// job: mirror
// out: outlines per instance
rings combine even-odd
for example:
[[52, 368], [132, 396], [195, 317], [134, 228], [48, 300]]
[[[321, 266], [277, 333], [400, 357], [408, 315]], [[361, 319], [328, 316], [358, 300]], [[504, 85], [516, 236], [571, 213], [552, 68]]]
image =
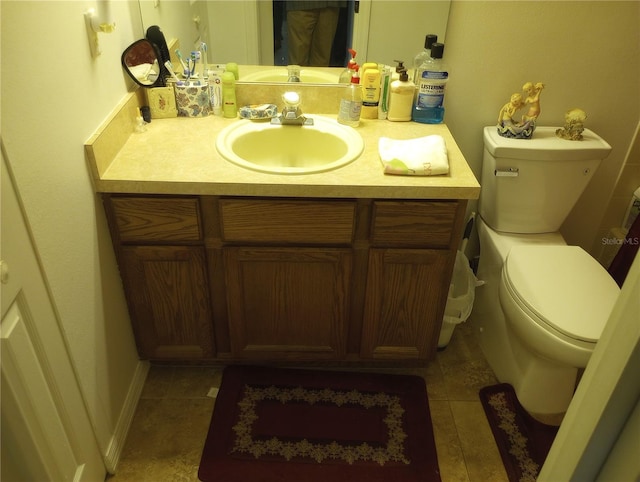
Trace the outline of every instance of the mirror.
[[[137, 0], [144, 29], [152, 25], [160, 25], [168, 40], [178, 38], [183, 55], [187, 54], [202, 42], [207, 43], [209, 63], [222, 63], [235, 62], [242, 65], [287, 65], [276, 53], [274, 31], [273, 0], [188, 0], [174, 1], [152, 0]], [[423, 48], [425, 35], [429, 33], [437, 33], [439, 42], [444, 42], [451, 0], [346, 0], [350, 14], [346, 41], [358, 52], [356, 59], [359, 63], [373, 61], [394, 65], [394, 59], [404, 60], [406, 65], [411, 65], [414, 56]], [[346, 65], [347, 52], [342, 65]], [[358, 12], [354, 12], [357, 4]]]
[[135, 42], [125, 49], [121, 57], [121, 61], [123, 68], [132, 79], [138, 84], [145, 87], [164, 86], [165, 84], [163, 76], [161, 74], [161, 67], [158, 59], [161, 57], [157, 47], [147, 39], [142, 39]]

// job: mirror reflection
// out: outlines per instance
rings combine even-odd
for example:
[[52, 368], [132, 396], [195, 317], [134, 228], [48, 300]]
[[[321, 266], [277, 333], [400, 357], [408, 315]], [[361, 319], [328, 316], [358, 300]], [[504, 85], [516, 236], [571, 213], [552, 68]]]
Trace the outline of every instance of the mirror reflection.
[[[170, 1], [138, 0], [143, 28], [159, 24], [168, 39], [178, 39], [182, 52], [194, 49], [202, 42], [207, 43], [210, 63], [235, 62], [242, 65], [267, 65], [274, 66], [290, 64], [288, 48], [288, 27], [285, 13], [288, 0], [196, 0]], [[437, 34], [440, 42], [444, 42], [451, 0], [343, 0], [338, 2], [340, 10], [333, 43], [331, 65], [345, 66], [348, 59], [347, 47], [353, 47], [357, 52], [357, 62], [373, 61], [393, 65], [395, 59], [405, 60], [409, 64], [418, 51], [422, 50], [426, 33]]]
[[133, 80], [140, 85], [145, 87], [160, 86], [164, 85], [164, 80], [160, 74], [161, 70], [159, 62], [159, 54], [156, 48], [151, 42], [146, 39], [141, 39], [130, 45], [123, 53], [121, 57], [121, 62], [124, 69]]

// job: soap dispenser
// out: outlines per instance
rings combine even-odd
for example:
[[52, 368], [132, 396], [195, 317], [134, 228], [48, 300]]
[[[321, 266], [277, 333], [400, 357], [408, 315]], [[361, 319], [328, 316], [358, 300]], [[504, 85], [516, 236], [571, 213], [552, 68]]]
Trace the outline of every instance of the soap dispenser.
[[411, 81], [405, 68], [401, 68], [399, 71], [400, 78], [391, 82], [389, 109], [387, 118], [391, 121], [410, 121], [412, 117], [412, 110], [415, 91], [415, 84]]
[[362, 107], [362, 93], [360, 83], [359, 73], [358, 72], [359, 68], [356, 63], [349, 85], [344, 88], [345, 90], [341, 99], [337, 121], [342, 124], [354, 127], [359, 126]]

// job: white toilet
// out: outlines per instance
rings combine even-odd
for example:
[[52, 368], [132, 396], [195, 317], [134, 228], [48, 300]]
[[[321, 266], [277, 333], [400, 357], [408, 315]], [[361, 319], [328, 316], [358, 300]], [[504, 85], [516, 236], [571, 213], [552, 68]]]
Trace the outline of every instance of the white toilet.
[[553, 127], [537, 127], [531, 140], [510, 139], [499, 136], [493, 125], [484, 129], [484, 154], [477, 224], [480, 244], [478, 278], [486, 283], [477, 289], [473, 317], [480, 329], [480, 346], [498, 379], [513, 386], [520, 402], [530, 414], [543, 416], [565, 413], [573, 395], [578, 369], [586, 366], [619, 293], [618, 286], [604, 268], [580, 247], [568, 246], [558, 230], [588, 183], [599, 164], [609, 154], [611, 147], [591, 130], [584, 130], [582, 142], [557, 138]]

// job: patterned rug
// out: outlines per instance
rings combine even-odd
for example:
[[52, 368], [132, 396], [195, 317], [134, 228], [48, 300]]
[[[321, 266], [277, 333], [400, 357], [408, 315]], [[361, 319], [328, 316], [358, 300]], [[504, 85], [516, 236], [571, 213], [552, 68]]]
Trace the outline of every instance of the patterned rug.
[[544, 424], [532, 418], [520, 404], [512, 386], [508, 384], [499, 384], [480, 389], [479, 395], [506, 470], [510, 482], [535, 482], [541, 468], [546, 458], [559, 427]]
[[200, 480], [206, 482], [277, 482], [342, 482], [439, 482], [440, 477], [425, 384], [422, 378], [414, 376], [311, 370], [232, 366], [225, 369], [204, 448], [198, 474]]

